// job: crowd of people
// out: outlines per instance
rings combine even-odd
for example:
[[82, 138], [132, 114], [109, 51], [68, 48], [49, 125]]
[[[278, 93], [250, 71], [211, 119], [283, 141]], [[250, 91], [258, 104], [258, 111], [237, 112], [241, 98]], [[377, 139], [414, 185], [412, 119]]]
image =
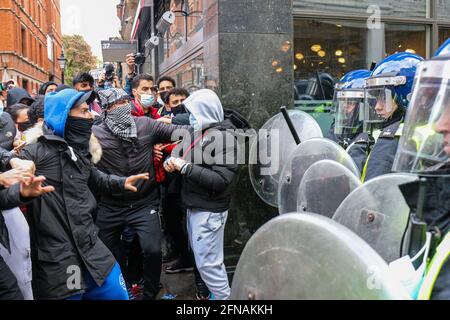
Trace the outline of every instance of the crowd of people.
[[[2, 89], [0, 137], [0, 208], [4, 214], [0, 216], [0, 299], [16, 300], [27, 299], [107, 300], [156, 299], [162, 288], [160, 281], [163, 262], [173, 262], [163, 271], [169, 273], [195, 271], [196, 298], [200, 300], [229, 299], [230, 288], [224, 263], [223, 239], [232, 190], [238, 166], [220, 160], [237, 150], [233, 148], [217, 151], [215, 163], [198, 163], [194, 161], [194, 153], [203, 152], [215, 142], [209, 136], [224, 135], [228, 129], [242, 128], [242, 122], [225, 112], [216, 93], [206, 89], [191, 93], [177, 86], [174, 79], [164, 76], [155, 81], [150, 74], [136, 74], [133, 54], [126, 57], [129, 70], [123, 90], [116, 82], [112, 87], [104, 87], [102, 81], [96, 84], [89, 72], [74, 76], [72, 87], [52, 82], [42, 84], [37, 97], [31, 97], [25, 89], [6, 84]], [[170, 252], [162, 256], [162, 229], [173, 244]]]
[[[194, 271], [196, 296], [200, 300], [227, 300], [230, 296], [230, 286], [224, 262], [224, 231], [230, 205], [231, 195], [239, 167], [237, 129], [250, 129], [248, 122], [238, 113], [224, 109], [217, 93], [207, 89], [190, 92], [178, 87], [175, 80], [165, 75], [156, 80], [150, 74], [137, 74], [134, 54], [125, 57], [128, 68], [125, 84], [122, 89], [116, 80], [112, 86], [105, 86], [103, 80], [96, 84], [89, 72], [78, 75], [73, 79], [72, 87], [51, 82], [42, 85], [38, 96], [32, 97], [23, 89], [8, 83], [1, 86], [0, 121], [0, 282], [0, 299], [31, 299], [104, 300], [156, 299], [161, 291], [161, 272], [172, 273]], [[424, 272], [422, 296], [450, 299], [448, 245], [450, 237], [448, 166], [450, 154], [450, 92], [449, 85], [450, 55], [446, 53], [428, 61], [415, 54], [402, 52], [386, 57], [370, 70], [355, 70], [344, 76], [335, 88], [335, 119], [328, 137], [344, 147], [360, 171], [363, 183], [397, 170], [426, 177], [430, 183], [426, 200], [420, 202], [420, 210], [426, 211], [425, 222], [435, 241], [434, 274]], [[171, 239], [172, 250], [163, 256], [162, 238]], [[407, 203], [413, 206], [419, 192], [413, 192]], [[197, 154], [211, 156], [208, 161], [198, 161]], [[163, 262], [172, 262], [163, 269]], [[237, 143], [218, 143], [230, 140]], [[443, 46], [450, 48], [450, 41]]]

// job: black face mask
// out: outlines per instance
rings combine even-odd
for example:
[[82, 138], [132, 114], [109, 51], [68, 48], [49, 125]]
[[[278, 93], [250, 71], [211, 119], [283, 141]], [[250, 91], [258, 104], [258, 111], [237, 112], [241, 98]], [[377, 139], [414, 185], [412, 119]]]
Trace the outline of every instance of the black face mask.
[[161, 99], [165, 102], [167, 97], [169, 93], [168, 91], [164, 92], [161, 92], [160, 95]]
[[29, 121], [25, 121], [27, 122], [17, 123], [18, 127], [18, 130], [23, 133], [24, 132], [32, 128], [33, 126], [33, 124]]
[[65, 134], [65, 139], [69, 145], [79, 152], [83, 156], [87, 156], [89, 153], [89, 143], [92, 133], [92, 127], [94, 122], [92, 119], [88, 119], [76, 117], [69, 116], [66, 121]]
[[174, 116], [175, 115], [183, 114], [187, 113], [187, 110], [184, 104], [180, 104], [180, 105], [176, 107], [171, 109], [171, 110]]

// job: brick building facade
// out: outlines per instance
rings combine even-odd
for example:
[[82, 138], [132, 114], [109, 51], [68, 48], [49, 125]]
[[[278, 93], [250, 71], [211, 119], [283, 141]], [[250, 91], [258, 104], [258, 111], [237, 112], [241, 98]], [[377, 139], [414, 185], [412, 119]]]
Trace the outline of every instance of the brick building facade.
[[0, 43], [0, 67], [2, 71], [2, 79], [14, 79], [19, 87], [23, 87], [31, 93], [38, 92], [39, 85], [50, 80], [61, 82], [61, 71], [57, 59], [62, 51], [62, 41], [60, 11], [60, 0], [0, 0]]

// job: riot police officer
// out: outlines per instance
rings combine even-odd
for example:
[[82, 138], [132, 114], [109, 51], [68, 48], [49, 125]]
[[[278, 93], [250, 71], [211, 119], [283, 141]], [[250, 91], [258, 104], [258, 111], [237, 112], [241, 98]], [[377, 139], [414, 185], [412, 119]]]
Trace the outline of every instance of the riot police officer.
[[450, 155], [450, 55], [444, 55], [424, 62], [418, 69], [414, 91], [398, 150], [393, 167], [394, 171], [417, 173], [422, 179], [402, 187], [403, 193], [412, 213], [423, 212], [423, 220], [427, 231], [432, 233], [435, 245], [431, 245], [429, 264], [418, 294], [418, 299], [450, 299]]
[[335, 139], [342, 147], [346, 149], [353, 159], [361, 172], [366, 161], [370, 145], [369, 134], [363, 133], [364, 97], [364, 88], [365, 80], [370, 77], [371, 72], [367, 70], [356, 70], [348, 73], [344, 76], [336, 86], [335, 103], [336, 112], [335, 113], [335, 120], [333, 130]]
[[381, 132], [378, 137], [374, 137], [376, 142], [369, 156], [364, 168], [362, 177], [363, 181], [367, 181], [381, 175], [386, 174], [391, 172], [402, 129], [401, 125], [410, 100], [414, 79], [418, 64], [424, 60], [417, 55], [405, 52], [402, 52], [391, 55], [377, 65], [370, 78], [366, 80], [365, 88], [366, 94], [365, 130], [369, 131], [373, 133], [376, 125], [380, 126]]

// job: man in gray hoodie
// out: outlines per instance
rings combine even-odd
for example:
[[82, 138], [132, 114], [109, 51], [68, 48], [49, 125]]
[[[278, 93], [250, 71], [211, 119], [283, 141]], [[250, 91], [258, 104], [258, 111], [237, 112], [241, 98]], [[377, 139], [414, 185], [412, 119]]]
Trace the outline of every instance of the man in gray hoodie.
[[228, 215], [234, 181], [239, 166], [236, 157], [238, 145], [233, 129], [238, 129], [231, 119], [226, 118], [220, 99], [213, 91], [205, 89], [196, 92], [185, 100], [184, 104], [190, 115], [190, 123], [195, 132], [188, 143], [186, 138], [181, 146], [173, 151], [172, 157], [166, 160], [164, 166], [167, 172], [181, 172], [181, 195], [183, 204], [187, 209], [187, 217], [189, 241], [195, 257], [196, 265], [203, 280], [216, 300], [227, 300], [230, 295], [230, 288], [224, 262], [223, 246], [224, 242], [224, 230]]

